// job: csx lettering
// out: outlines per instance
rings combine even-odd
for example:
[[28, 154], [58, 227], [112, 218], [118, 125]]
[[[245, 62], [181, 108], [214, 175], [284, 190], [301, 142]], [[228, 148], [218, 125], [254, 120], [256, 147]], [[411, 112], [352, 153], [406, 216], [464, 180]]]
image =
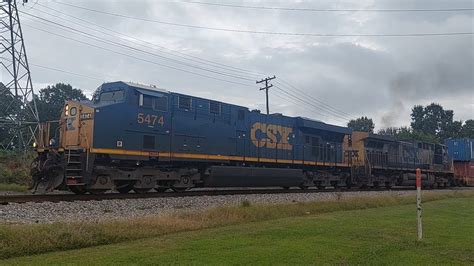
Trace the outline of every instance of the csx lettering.
[[[254, 123], [251, 129], [250, 135], [252, 143], [257, 147], [265, 147], [273, 149], [277, 148], [287, 150], [292, 150], [292, 145], [288, 141], [289, 137], [292, 132], [292, 128], [279, 125], [261, 123], [257, 122], [258, 123]], [[265, 137], [259, 137], [259, 135], [265, 135]]]
[[137, 122], [140, 124], [148, 124], [148, 126], [155, 126], [156, 124], [160, 124], [162, 127], [164, 124], [164, 120], [163, 116], [158, 117], [157, 115], [153, 115], [141, 113], [138, 113], [137, 118]]

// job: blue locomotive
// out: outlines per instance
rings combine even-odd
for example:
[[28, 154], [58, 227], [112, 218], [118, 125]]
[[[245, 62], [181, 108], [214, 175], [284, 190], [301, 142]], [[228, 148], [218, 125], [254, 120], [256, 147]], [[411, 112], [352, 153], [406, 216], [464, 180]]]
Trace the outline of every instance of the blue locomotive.
[[[332, 125], [302, 117], [290, 117], [279, 114], [267, 115], [245, 107], [167, 91], [156, 87], [124, 82], [103, 83], [94, 102], [67, 101], [57, 131], [52, 134], [49, 123], [41, 125], [36, 145], [38, 156], [32, 171], [37, 190], [44, 191], [64, 185], [76, 193], [102, 193], [113, 188], [124, 194], [132, 190], [140, 194], [152, 190], [163, 191], [170, 189], [180, 191], [196, 187], [299, 187], [303, 188], [312, 187], [367, 185], [375, 186], [383, 183], [388, 186], [400, 183], [419, 164], [395, 165], [379, 165], [370, 162], [376, 157], [370, 157], [364, 143], [369, 136], [362, 137], [348, 128]], [[445, 182], [450, 171], [445, 168], [438, 172], [429, 161], [427, 171], [433, 171], [434, 183]]]

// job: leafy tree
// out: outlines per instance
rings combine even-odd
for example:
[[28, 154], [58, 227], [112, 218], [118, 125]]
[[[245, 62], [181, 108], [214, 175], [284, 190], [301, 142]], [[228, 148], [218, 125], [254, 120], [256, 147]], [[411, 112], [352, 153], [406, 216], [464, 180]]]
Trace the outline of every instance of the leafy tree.
[[35, 121], [35, 120], [29, 106], [23, 106], [22, 97], [12, 95], [9, 88], [7, 88], [4, 84], [0, 82], [0, 121], [2, 122], [0, 125], [0, 149], [7, 146], [12, 145], [15, 147], [22, 147], [18, 145], [23, 145], [18, 142], [18, 138], [14, 138], [15, 135], [20, 134], [24, 135], [24, 139], [28, 139], [30, 134], [28, 130], [24, 128], [20, 130], [12, 125], [14, 121], [24, 121], [26, 122]]
[[[7, 107], [12, 100], [6, 88], [3, 83], [0, 82], [0, 119], [3, 120], [7, 119], [9, 116], [10, 112]], [[9, 136], [11, 133], [11, 129], [7, 126], [0, 126], [0, 149], [2, 144], [6, 144], [9, 140]]]
[[[35, 95], [35, 99], [39, 116], [41, 121], [59, 120], [60, 116], [65, 100], [85, 100], [87, 99], [81, 90], [72, 88], [69, 84], [58, 83], [40, 90], [39, 95]], [[31, 122], [37, 120], [32, 116], [32, 112], [28, 108], [21, 108], [19, 104], [10, 104], [16, 101], [22, 101], [12, 96], [4, 84], [0, 83], [0, 120], [11, 120], [12, 118], [24, 121]], [[3, 124], [5, 125], [0, 126], [0, 145], [5, 145], [11, 142], [9, 141], [16, 142], [11, 138], [18, 132], [14, 132], [11, 126]]]
[[350, 128], [356, 131], [360, 131], [373, 133], [373, 131], [375, 127], [373, 120], [367, 117], [363, 117], [365, 116], [358, 118], [355, 120], [350, 120], [348, 124], [346, 125]]
[[442, 141], [436, 136], [422, 132], [413, 130], [411, 133], [410, 138], [403, 138], [399, 137], [400, 140], [404, 140], [402, 139], [409, 140], [411, 139], [416, 140], [431, 143], [441, 143]]
[[395, 137], [395, 139], [400, 140], [415, 140], [427, 142], [432, 143], [438, 143], [440, 142], [438, 138], [436, 136], [423, 133], [423, 132], [413, 130], [412, 128], [408, 127], [401, 127], [399, 128], [393, 127], [389, 128], [378, 130], [378, 134], [383, 135], [389, 135]]
[[14, 101], [20, 99], [15, 99], [10, 93], [8, 88], [2, 83], [0, 83], [0, 119], [6, 119], [13, 116], [17, 116], [20, 112], [21, 114], [18, 104], [13, 104]]
[[411, 121], [412, 119], [411, 126], [414, 130], [424, 131], [424, 116], [425, 112], [424, 111], [424, 107], [420, 105], [417, 105], [412, 108]]
[[463, 125], [462, 121], [452, 121], [452, 123], [447, 124], [446, 127], [445, 131], [441, 134], [440, 133], [440, 138], [444, 140], [444, 139], [451, 138], [449, 137], [454, 138], [461, 137], [461, 133], [463, 126]]
[[418, 105], [413, 107], [411, 116], [412, 120], [411, 125], [414, 133], [421, 134], [421, 133], [426, 136], [433, 136], [442, 141], [443, 140], [450, 137], [458, 137], [460, 134], [463, 126], [461, 121], [453, 121], [454, 112], [451, 110], [444, 110], [442, 106], [435, 103], [433, 103], [425, 107]]
[[102, 91], [102, 86], [99, 86], [94, 92], [92, 95], [92, 99], [91, 97], [92, 102], [97, 103], [99, 100], [100, 95]]
[[474, 138], [474, 120], [472, 119], [468, 119], [470, 120], [466, 120], [462, 126], [459, 136], [462, 137], [470, 138]]
[[87, 98], [82, 91], [83, 90], [73, 88], [70, 84], [58, 83], [56, 84], [45, 88], [40, 90], [39, 96], [36, 100], [39, 114], [42, 121], [58, 120], [60, 117], [62, 109], [66, 100], [87, 100]]

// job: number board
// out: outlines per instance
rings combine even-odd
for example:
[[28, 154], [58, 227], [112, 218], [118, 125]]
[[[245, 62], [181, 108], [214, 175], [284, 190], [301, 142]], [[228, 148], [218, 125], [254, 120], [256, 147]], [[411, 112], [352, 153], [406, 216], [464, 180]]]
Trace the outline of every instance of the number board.
[[141, 124], [145, 124], [149, 126], [150, 127], [154, 127], [157, 125], [161, 125], [163, 128], [164, 124], [164, 118], [165, 117], [151, 114], [138, 113], [137, 116], [137, 123]]

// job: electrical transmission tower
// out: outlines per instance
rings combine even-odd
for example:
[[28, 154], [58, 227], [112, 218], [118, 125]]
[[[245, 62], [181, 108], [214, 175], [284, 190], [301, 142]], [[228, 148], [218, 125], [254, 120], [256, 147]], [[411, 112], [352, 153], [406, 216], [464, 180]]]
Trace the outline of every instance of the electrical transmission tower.
[[[30, 73], [19, 15], [18, 8], [16, 0], [0, 0], [0, 33], [1, 37], [0, 58], [1, 77], [0, 84], [0, 149], [25, 149], [34, 140], [35, 134], [39, 121], [39, 117], [34, 96], [33, 86]], [[28, 0], [20, 0], [24, 4]]]
[[275, 76], [271, 77], [268, 77], [263, 79], [259, 81], [256, 81], [256, 85], [257, 84], [265, 82], [265, 86], [259, 89], [261, 90], [265, 90], [266, 94], [266, 110], [267, 116], [269, 113], [269, 99], [268, 92], [269, 88], [273, 87], [273, 85], [268, 82], [276, 78]]

